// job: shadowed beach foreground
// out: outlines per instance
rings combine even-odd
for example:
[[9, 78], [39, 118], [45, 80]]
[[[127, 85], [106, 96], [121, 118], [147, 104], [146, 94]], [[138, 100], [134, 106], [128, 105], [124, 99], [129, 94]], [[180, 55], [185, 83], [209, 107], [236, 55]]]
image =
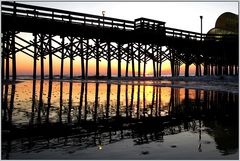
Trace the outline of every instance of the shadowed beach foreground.
[[192, 77], [180, 82], [180, 78], [164, 78], [160, 80], [133, 81], [119, 80], [93, 80], [85, 81], [75, 80], [71, 81], [65, 80], [61, 81], [57, 80], [52, 81], [46, 80], [18, 80], [17, 83], [10, 82], [2, 84], [2, 159], [9, 159], [237, 159], [239, 154], [238, 149], [238, 77], [208, 78], [196, 78]]

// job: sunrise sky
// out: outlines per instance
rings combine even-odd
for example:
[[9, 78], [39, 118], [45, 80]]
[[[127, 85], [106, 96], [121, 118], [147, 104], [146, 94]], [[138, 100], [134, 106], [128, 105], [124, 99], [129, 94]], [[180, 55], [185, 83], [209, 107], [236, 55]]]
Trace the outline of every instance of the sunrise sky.
[[[119, 18], [129, 20], [133, 20], [140, 17], [144, 17], [148, 18], [162, 21], [166, 22], [166, 26], [181, 29], [197, 32], [200, 32], [200, 20], [199, 16], [202, 15], [203, 17], [203, 33], [207, 33], [211, 28], [214, 28], [216, 20], [222, 13], [226, 12], [230, 12], [238, 14], [238, 2], [18, 2], [21, 3], [35, 5], [67, 10], [98, 15], [102, 15], [102, 11], [105, 11], [105, 16], [110, 17]], [[32, 58], [24, 54], [19, 52], [17, 55], [17, 74], [19, 75], [32, 74], [33, 62]], [[74, 75], [81, 75], [80, 64], [80, 58], [77, 58], [74, 62]], [[54, 66], [54, 73], [55, 75], [59, 74], [60, 69], [60, 59], [54, 58], [53, 64]], [[100, 61], [100, 75], [106, 75], [107, 71], [107, 65], [106, 61]], [[162, 70], [162, 74], [170, 74], [170, 66], [169, 61], [163, 62]], [[95, 75], [95, 61], [93, 59], [89, 64], [89, 75]], [[65, 63], [64, 74], [69, 75], [69, 59], [65, 59]], [[112, 65], [112, 74], [115, 75], [117, 74], [117, 64], [113, 60]], [[147, 65], [147, 74], [152, 74], [152, 65], [150, 60]], [[48, 74], [48, 57], [45, 61], [45, 74]], [[24, 34], [23, 36], [27, 39], [32, 39], [31, 34]], [[193, 64], [190, 68], [190, 73], [194, 73], [195, 66]], [[125, 63], [123, 63], [122, 69], [124, 69], [122, 72], [123, 76], [125, 73]], [[38, 61], [38, 65], [37, 69], [39, 75], [40, 67], [40, 61]], [[184, 71], [184, 65], [181, 66], [181, 73], [185, 72]], [[129, 75], [131, 71], [131, 67], [129, 73]]]

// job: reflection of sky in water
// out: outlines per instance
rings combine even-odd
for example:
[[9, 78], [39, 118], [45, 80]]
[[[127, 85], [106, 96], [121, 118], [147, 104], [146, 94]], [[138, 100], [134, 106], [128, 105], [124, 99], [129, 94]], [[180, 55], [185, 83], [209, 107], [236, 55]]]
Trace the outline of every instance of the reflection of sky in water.
[[[126, 84], [122, 85], [121, 84], [119, 90], [117, 84], [111, 84], [109, 88], [110, 88], [110, 103], [109, 116], [116, 116], [117, 98], [118, 98], [117, 94], [120, 90], [120, 116], [126, 116], [126, 105], [130, 108], [132, 102], [133, 110], [133, 117], [136, 117], [137, 109], [137, 105], [139, 102], [139, 106], [140, 114], [138, 115], [143, 115], [144, 109], [144, 102], [146, 110], [145, 109], [146, 116], [150, 114], [151, 109], [153, 106], [153, 115], [155, 112], [156, 105], [161, 108], [161, 115], [166, 115], [170, 104], [171, 88], [169, 87], [159, 87], [139, 85], [131, 85], [139, 82], [134, 82], [129, 85]], [[70, 95], [70, 82], [62, 82], [62, 91], [63, 113], [62, 117], [65, 118], [67, 117], [69, 110], [69, 99], [72, 99], [72, 105], [71, 112], [73, 121], [76, 120], [80, 104], [81, 87], [83, 88], [82, 99], [82, 108], [81, 112], [83, 116], [85, 111], [84, 109], [86, 106], [88, 110], [88, 118], [92, 118], [92, 114], [94, 111], [96, 95], [96, 83], [87, 83], [87, 98], [86, 95], [86, 82], [85, 84], [74, 82], [72, 84], [72, 91]], [[31, 120], [33, 93], [33, 81], [24, 81], [16, 84], [15, 91], [14, 104], [13, 117], [12, 119], [13, 123], [27, 123]], [[52, 82], [52, 89], [50, 99], [50, 107], [49, 118], [50, 122], [55, 122], [59, 121], [60, 101], [60, 82]], [[98, 117], [102, 117], [106, 115], [107, 97], [107, 91], [108, 85], [105, 83], [99, 83], [98, 90], [98, 99], [97, 97], [98, 105]], [[49, 82], [44, 80], [43, 85], [43, 89], [42, 96], [43, 104], [45, 108], [42, 108], [42, 117], [46, 117], [46, 108], [48, 107], [49, 95]], [[40, 93], [40, 81], [36, 80], [35, 99], [35, 105], [34, 112], [37, 113], [38, 109]], [[185, 89], [181, 88], [175, 90], [178, 94], [178, 99], [179, 103], [183, 101], [185, 97]], [[194, 90], [189, 90], [189, 99], [194, 99], [196, 91]], [[11, 84], [8, 87], [8, 102], [10, 102], [11, 96]], [[3, 92], [5, 92], [5, 86]], [[147, 84], [152, 84], [148, 82]], [[38, 115], [36, 113], [35, 117]]]
[[[141, 159], [233, 159], [238, 157], [238, 127], [236, 121], [238, 117], [237, 109], [238, 105], [238, 94], [224, 93], [209, 91], [185, 89], [181, 88], [159, 87], [151, 86], [151, 82], [124, 82], [120, 85], [103, 83], [83, 83], [76, 82], [72, 83], [68, 82], [52, 82], [52, 89], [49, 81], [44, 81], [42, 85], [42, 107], [40, 98], [41, 84], [37, 79], [36, 83], [35, 94], [33, 96], [33, 81], [26, 81], [16, 84], [14, 93], [11, 85], [4, 85], [3, 92], [2, 110], [3, 132], [2, 157], [7, 158], [28, 159], [32, 158], [45, 159]], [[117, 126], [117, 131], [107, 127], [107, 131], [101, 130], [101, 126], [94, 132], [89, 129], [82, 127], [78, 127], [75, 129], [67, 129], [73, 132], [77, 129], [80, 130], [68, 136], [45, 139], [34, 135], [34, 137], [17, 139], [9, 141], [4, 138], [9, 135], [7, 129], [12, 127], [19, 127], [22, 131], [21, 126], [25, 127], [47, 123], [59, 123], [61, 120], [64, 126], [78, 121], [80, 115], [82, 120], [93, 121], [96, 109], [97, 119], [107, 119], [107, 115], [114, 120], [119, 108], [119, 116], [135, 118], [151, 117], [156, 118], [170, 118], [160, 122], [152, 122], [149, 124], [145, 124], [140, 120], [141, 123], [137, 124], [132, 122]], [[107, 114], [108, 99], [109, 101], [109, 109]], [[54, 131], [50, 132], [55, 135]]]

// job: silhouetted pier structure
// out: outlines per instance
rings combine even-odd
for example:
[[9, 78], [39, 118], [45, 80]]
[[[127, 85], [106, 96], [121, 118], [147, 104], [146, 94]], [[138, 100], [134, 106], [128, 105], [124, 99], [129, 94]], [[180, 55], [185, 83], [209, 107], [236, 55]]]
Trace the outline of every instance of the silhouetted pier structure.
[[[189, 76], [189, 67], [192, 63], [196, 65], [196, 76], [205, 75], [238, 75], [238, 35], [209, 35], [166, 27], [164, 22], [154, 20], [145, 18], [139, 18], [131, 21], [107, 17], [74, 12], [11, 2], [1, 2], [2, 6], [2, 78], [9, 79], [10, 59], [12, 62], [12, 79], [16, 79], [16, 55], [19, 51], [33, 57], [33, 78], [36, 79], [37, 61], [40, 61], [41, 75], [41, 79], [44, 79], [44, 60], [48, 55], [49, 59], [49, 79], [53, 79], [53, 56], [61, 59], [60, 78], [63, 79], [64, 60], [70, 57], [70, 79], [73, 79], [73, 61], [76, 57], [80, 57], [81, 71], [82, 80], [88, 78], [88, 63], [90, 59], [96, 59], [96, 78], [99, 78], [99, 63], [101, 59], [107, 60], [107, 77], [112, 78], [111, 61], [115, 59], [118, 65], [118, 77], [122, 77], [121, 73], [122, 69], [122, 62], [126, 61], [125, 77], [129, 77], [130, 66], [134, 78], [137, 70], [137, 77], [146, 76], [146, 65], [148, 61], [153, 61], [153, 74], [155, 78], [161, 76], [161, 68], [162, 62], [169, 60], [171, 63], [171, 68], [172, 76], [179, 76], [180, 69], [180, 65], [185, 64], [185, 76]], [[17, 34], [21, 32], [33, 33], [33, 40], [30, 42]], [[141, 73], [141, 63], [145, 64]], [[201, 65], [204, 65], [204, 72], [201, 71]], [[138, 69], [134, 69], [136, 61]]]

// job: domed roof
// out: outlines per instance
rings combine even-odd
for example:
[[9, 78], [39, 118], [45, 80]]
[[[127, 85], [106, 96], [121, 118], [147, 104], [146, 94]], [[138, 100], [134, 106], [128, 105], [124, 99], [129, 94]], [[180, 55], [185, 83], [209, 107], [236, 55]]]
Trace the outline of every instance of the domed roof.
[[207, 34], [234, 34], [236, 33], [228, 30], [226, 30], [219, 28], [211, 28], [213, 29], [209, 30]]
[[217, 28], [229, 31], [236, 33], [238, 33], [238, 15], [228, 12], [224, 12], [226, 13], [221, 14], [218, 18], [215, 24], [215, 28]]

